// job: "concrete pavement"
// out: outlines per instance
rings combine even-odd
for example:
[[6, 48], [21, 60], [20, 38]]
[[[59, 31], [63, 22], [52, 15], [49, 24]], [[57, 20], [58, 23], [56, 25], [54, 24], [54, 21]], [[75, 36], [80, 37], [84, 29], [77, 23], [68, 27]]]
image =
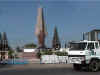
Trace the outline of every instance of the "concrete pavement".
[[98, 72], [92, 72], [78, 71], [73, 70], [72, 65], [68, 64], [28, 64], [26, 65], [21, 65], [7, 66], [3, 67], [5, 68], [0, 68], [0, 75], [100, 75], [100, 71]]

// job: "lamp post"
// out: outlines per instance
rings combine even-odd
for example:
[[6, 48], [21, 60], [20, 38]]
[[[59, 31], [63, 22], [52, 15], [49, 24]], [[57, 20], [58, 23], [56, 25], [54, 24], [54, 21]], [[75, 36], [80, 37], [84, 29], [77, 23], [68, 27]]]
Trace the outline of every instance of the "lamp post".
[[15, 62], [15, 53], [12, 54], [13, 58], [13, 65]]

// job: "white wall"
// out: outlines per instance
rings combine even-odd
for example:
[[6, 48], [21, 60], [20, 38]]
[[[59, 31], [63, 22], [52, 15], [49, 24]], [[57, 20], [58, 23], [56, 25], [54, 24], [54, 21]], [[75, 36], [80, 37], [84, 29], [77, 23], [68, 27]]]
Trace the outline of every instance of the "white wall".
[[41, 58], [41, 63], [50, 63], [48, 64], [53, 63], [51, 64], [56, 63], [61, 63], [65, 64], [68, 63], [68, 56], [63, 56], [51, 55], [42, 55]]
[[60, 52], [68, 52], [69, 48], [60, 48]]
[[24, 52], [35, 52], [37, 50], [35, 49], [24, 49]]

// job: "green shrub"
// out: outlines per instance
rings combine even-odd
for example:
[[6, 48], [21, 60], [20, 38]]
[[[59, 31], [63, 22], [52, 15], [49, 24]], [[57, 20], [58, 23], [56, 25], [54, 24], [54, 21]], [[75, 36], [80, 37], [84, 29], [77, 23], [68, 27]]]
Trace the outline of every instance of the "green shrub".
[[39, 51], [37, 54], [38, 59], [39, 58], [41, 57], [41, 53]]
[[58, 56], [67, 56], [69, 54], [66, 52], [54, 52], [51, 50], [45, 50], [38, 52], [37, 55], [40, 59], [41, 55], [53, 55], [54, 54]]
[[67, 56], [69, 54], [66, 52], [55, 52], [56, 55], [61, 56]]

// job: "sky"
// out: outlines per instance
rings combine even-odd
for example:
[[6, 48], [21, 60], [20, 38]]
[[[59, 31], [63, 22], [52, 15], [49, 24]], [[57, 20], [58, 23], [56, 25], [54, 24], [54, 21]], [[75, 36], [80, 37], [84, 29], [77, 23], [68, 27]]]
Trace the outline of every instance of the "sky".
[[98, 0], [0, 0], [1, 1], [100, 1]]
[[9, 39], [9, 44], [14, 47], [17, 46], [21, 46], [27, 43], [33, 43], [37, 44], [37, 38], [34, 33], [35, 31], [35, 27], [37, 19], [37, 10], [40, 6], [40, 4], [43, 8], [44, 12], [44, 16], [47, 30], [48, 34], [46, 37], [46, 43], [50, 48], [51, 46], [52, 40], [54, 28], [56, 26], [58, 30], [59, 35], [62, 45], [70, 40], [82, 40], [82, 33], [84, 32], [88, 32], [92, 30], [93, 29], [100, 29], [100, 1], [98, 0], [83, 0], [85, 1], [81, 0], [0, 0], [0, 32], [5, 32], [7, 33], [8, 41]]

